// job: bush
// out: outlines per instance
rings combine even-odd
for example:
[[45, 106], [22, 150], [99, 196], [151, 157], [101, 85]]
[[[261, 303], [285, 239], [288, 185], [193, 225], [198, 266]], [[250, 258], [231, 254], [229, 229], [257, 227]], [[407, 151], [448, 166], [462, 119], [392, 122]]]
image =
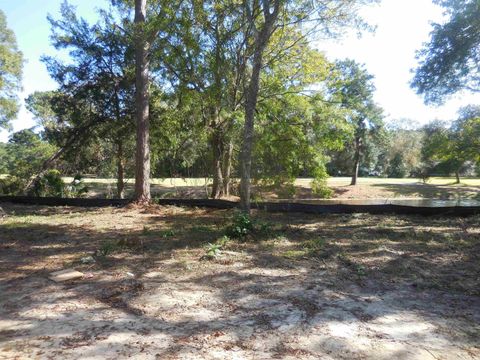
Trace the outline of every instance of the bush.
[[67, 186], [66, 196], [69, 197], [81, 197], [87, 194], [89, 190], [87, 186], [84, 184], [82, 176], [77, 174], [74, 178], [72, 182]]
[[249, 234], [254, 228], [253, 222], [248, 214], [240, 211], [234, 214], [231, 224], [227, 227], [226, 232], [226, 236], [233, 238], [242, 238]]
[[321, 198], [326, 199], [331, 198], [333, 194], [333, 190], [328, 187], [326, 181], [326, 179], [314, 179], [311, 184], [312, 189], [312, 193], [316, 195]]
[[67, 185], [63, 180], [59, 171], [53, 168], [44, 174], [35, 181], [33, 188], [33, 195], [43, 197], [47, 196], [60, 197], [80, 197], [84, 195], [88, 192], [88, 188], [84, 184], [80, 175], [76, 175], [71, 183]]
[[5, 195], [21, 195], [25, 186], [25, 181], [17, 177], [13, 176], [8, 176], [0, 179], [0, 194]]
[[33, 195], [41, 197], [48, 196], [63, 197], [65, 192], [65, 184], [58, 170], [53, 169], [48, 171], [36, 180], [33, 187]]
[[328, 187], [327, 184], [328, 174], [325, 166], [322, 162], [320, 165], [316, 167], [313, 173], [314, 180], [311, 182], [312, 192], [314, 194], [321, 198], [325, 198], [324, 199], [332, 197], [334, 191]]

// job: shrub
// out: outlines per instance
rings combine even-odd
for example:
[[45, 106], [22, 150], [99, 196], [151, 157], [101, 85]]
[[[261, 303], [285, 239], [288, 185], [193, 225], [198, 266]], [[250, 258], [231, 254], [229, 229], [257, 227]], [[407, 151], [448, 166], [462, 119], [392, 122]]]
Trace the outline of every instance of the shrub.
[[65, 194], [67, 197], [81, 197], [87, 194], [89, 190], [87, 186], [84, 184], [82, 176], [77, 174], [74, 178], [72, 182], [66, 187], [66, 191]]
[[36, 196], [50, 196], [63, 197], [65, 192], [65, 184], [58, 170], [54, 169], [48, 171], [37, 179], [34, 184], [32, 193]]
[[22, 193], [25, 186], [25, 181], [17, 177], [13, 176], [8, 176], [0, 179], [0, 194], [5, 195], [19, 195]]
[[318, 197], [326, 199], [331, 198], [333, 194], [333, 190], [328, 187], [326, 183], [326, 179], [314, 179], [311, 184], [313, 194], [317, 195]]
[[244, 212], [239, 211], [234, 214], [231, 224], [227, 227], [226, 231], [226, 235], [233, 238], [242, 238], [249, 234], [254, 228], [253, 222], [248, 214]]
[[48, 171], [37, 179], [34, 184], [32, 192], [34, 196], [74, 197], [83, 197], [88, 191], [88, 189], [83, 182], [81, 175], [76, 175], [70, 184], [65, 184], [59, 171], [54, 169]]

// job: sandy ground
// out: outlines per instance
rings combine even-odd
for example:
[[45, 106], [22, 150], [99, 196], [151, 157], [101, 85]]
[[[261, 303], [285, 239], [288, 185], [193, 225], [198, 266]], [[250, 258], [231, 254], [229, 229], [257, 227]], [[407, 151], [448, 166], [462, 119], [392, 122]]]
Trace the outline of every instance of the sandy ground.
[[[269, 215], [258, 213], [260, 221], [270, 221], [272, 227], [267, 234], [241, 241], [232, 241], [215, 260], [201, 260], [206, 242], [214, 242], [232, 213], [177, 208], [127, 209], [89, 209], [2, 206], [7, 214], [0, 227], [0, 358], [11, 359], [383, 359], [480, 359], [480, 303], [479, 280], [480, 218], [452, 219], [359, 215], [337, 216]], [[121, 244], [136, 244], [116, 251], [92, 264], [83, 264], [78, 260], [113, 239], [123, 239]], [[55, 283], [47, 278], [51, 271], [72, 267], [83, 272], [84, 278], [64, 283]], [[313, 239], [323, 246], [314, 254], [303, 251]]]

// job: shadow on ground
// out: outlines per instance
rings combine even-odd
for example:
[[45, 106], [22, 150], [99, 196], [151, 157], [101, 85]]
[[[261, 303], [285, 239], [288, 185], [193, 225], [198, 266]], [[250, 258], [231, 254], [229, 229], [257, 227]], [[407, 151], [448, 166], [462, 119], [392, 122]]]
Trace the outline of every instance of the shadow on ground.
[[[190, 210], [174, 207], [143, 209], [92, 209], [28, 207], [10, 205], [3, 208], [9, 214], [0, 227], [0, 353], [6, 357], [119, 358], [134, 356], [145, 358], [254, 358], [348, 359], [355, 358], [400, 359], [472, 358], [479, 356], [480, 286], [480, 238], [479, 217], [461, 218], [427, 218], [408, 216], [266, 214], [259, 212], [255, 215], [263, 230], [240, 241], [230, 241], [222, 254], [212, 261], [200, 260], [205, 253], [204, 245], [221, 237], [231, 216], [231, 211]], [[72, 266], [86, 274], [83, 279], [65, 283], [55, 283], [47, 279], [48, 272]], [[107, 244], [114, 245], [106, 256], [97, 256], [94, 264], [81, 264], [81, 258], [107, 248]]]

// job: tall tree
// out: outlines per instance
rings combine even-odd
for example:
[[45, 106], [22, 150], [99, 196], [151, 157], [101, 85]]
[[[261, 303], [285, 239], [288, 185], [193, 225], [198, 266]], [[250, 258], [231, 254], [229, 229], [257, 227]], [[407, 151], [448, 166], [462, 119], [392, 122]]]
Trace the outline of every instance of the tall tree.
[[354, 134], [351, 146], [353, 150], [352, 178], [351, 185], [356, 185], [363, 152], [370, 142], [378, 135], [379, 135], [383, 125], [383, 120], [382, 109], [373, 101], [373, 95], [375, 88], [373, 81], [373, 76], [368, 73], [361, 65], [352, 60], [348, 59], [346, 60], [338, 61], [332, 75], [331, 87], [332, 97], [332, 101], [339, 102], [347, 112], [347, 118], [354, 128]]
[[169, 56], [165, 66], [172, 85], [179, 100], [179, 106], [184, 106], [194, 93], [199, 99], [198, 120], [204, 124], [211, 153], [211, 166], [209, 166], [213, 180], [211, 197], [229, 196], [230, 175], [233, 157], [233, 133], [235, 126], [235, 121], [238, 117], [243, 98], [243, 82], [246, 72], [245, 40], [242, 36], [243, 20], [241, 15], [241, 6], [238, 2], [230, 0], [210, 0], [199, 2], [193, 2], [191, 6], [186, 6], [180, 19], [175, 41], [169, 41], [164, 50]]
[[451, 123], [436, 121], [424, 127], [425, 136], [422, 145], [422, 154], [424, 162], [429, 165], [434, 170], [436, 169], [449, 174], [454, 172], [456, 179], [456, 183], [460, 183], [460, 175], [465, 165], [469, 162], [478, 162], [480, 159], [479, 153], [480, 143], [480, 112], [478, 107], [473, 106], [469, 106], [459, 110], [459, 117], [455, 121]]
[[65, 2], [61, 6], [61, 15], [59, 19], [48, 18], [52, 27], [51, 41], [56, 49], [70, 49], [70, 62], [63, 62], [51, 56], [42, 57], [51, 76], [59, 85], [59, 91], [33, 94], [27, 99], [27, 106], [42, 123], [48, 139], [61, 149], [57, 157], [72, 153], [76, 155], [88, 152], [87, 144], [103, 144], [114, 148], [117, 161], [117, 197], [124, 197], [124, 168], [126, 143], [128, 143], [133, 125], [133, 101], [134, 85], [132, 47], [131, 42], [116, 25], [117, 20], [113, 11], [100, 11], [100, 20], [91, 26], [83, 19], [77, 17], [74, 7]]
[[151, 201], [150, 184], [150, 155], [149, 132], [149, 57], [150, 43], [147, 36], [146, 25], [146, 0], [135, 0], [135, 16], [134, 20], [135, 26], [134, 30], [135, 48], [135, 83], [136, 85], [135, 98], [137, 131], [136, 156], [135, 185], [135, 200], [140, 203], [147, 203]]
[[7, 22], [5, 14], [0, 9], [0, 128], [8, 128], [10, 119], [11, 120], [15, 117], [19, 109], [17, 93], [20, 89], [23, 63], [22, 53], [18, 50], [15, 35], [7, 26]]
[[423, 95], [426, 103], [441, 104], [450, 95], [462, 90], [466, 90], [474, 92], [480, 92], [480, 2], [476, 0], [435, 0], [436, 3], [444, 7], [447, 19], [443, 24], [434, 23], [430, 36], [430, 40], [417, 54], [419, 65], [410, 86], [416, 89], [418, 94]]
[[246, 35], [252, 37], [252, 43], [253, 57], [251, 65], [251, 73], [249, 77], [245, 98], [245, 125], [244, 125], [242, 146], [240, 156], [240, 169], [241, 179], [240, 188], [241, 208], [245, 211], [250, 212], [250, 206], [251, 174], [252, 154], [254, 133], [254, 117], [257, 104], [261, 67], [262, 68], [263, 62], [264, 51], [268, 44], [276, 25], [277, 20], [281, 9], [282, 0], [247, 1], [244, 2], [247, 21], [250, 34]]
[[287, 26], [294, 24], [300, 25], [305, 23], [303, 36], [308, 36], [316, 32], [328, 37], [339, 36], [339, 30], [348, 25], [354, 25], [360, 27], [366, 26], [357, 15], [359, 6], [376, 1], [362, 0], [323, 0], [315, 2], [303, 1], [266, 0], [262, 1], [254, 0], [245, 0], [242, 5], [246, 20], [245, 34], [246, 42], [251, 54], [249, 61], [250, 71], [246, 81], [247, 85], [244, 105], [245, 119], [240, 156], [240, 169], [241, 181], [240, 185], [241, 207], [245, 212], [250, 212], [250, 200], [252, 153], [254, 141], [254, 132], [255, 114], [258, 100], [259, 84], [261, 71], [264, 65], [264, 52], [274, 32]]

